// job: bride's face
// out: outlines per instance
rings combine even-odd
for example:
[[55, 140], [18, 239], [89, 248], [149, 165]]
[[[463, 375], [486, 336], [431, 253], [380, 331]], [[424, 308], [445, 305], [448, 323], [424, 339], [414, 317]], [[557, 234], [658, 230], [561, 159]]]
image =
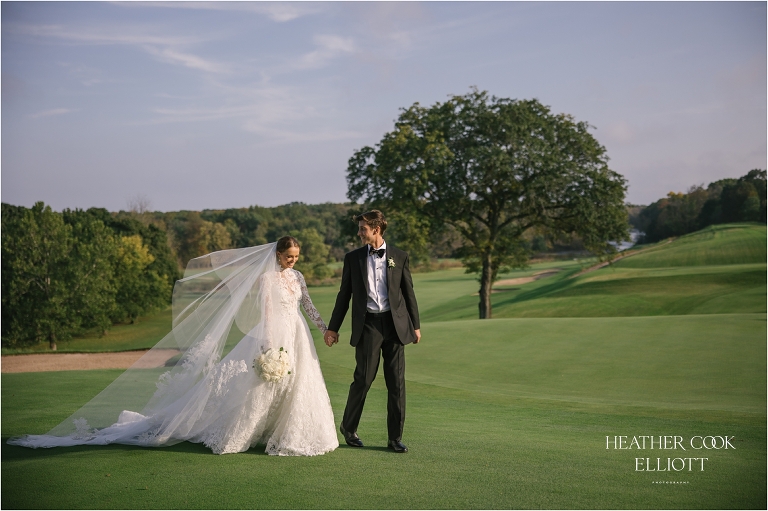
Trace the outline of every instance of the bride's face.
[[293, 268], [298, 261], [300, 253], [300, 249], [297, 247], [289, 247], [283, 252], [277, 252], [278, 257], [280, 264], [282, 268]]

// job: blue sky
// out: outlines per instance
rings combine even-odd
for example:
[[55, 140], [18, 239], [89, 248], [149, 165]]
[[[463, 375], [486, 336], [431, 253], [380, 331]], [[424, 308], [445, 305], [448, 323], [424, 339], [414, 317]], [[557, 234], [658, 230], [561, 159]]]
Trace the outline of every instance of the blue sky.
[[346, 163], [356, 149], [377, 143], [392, 127], [400, 108], [418, 102], [427, 106], [475, 86], [502, 98], [536, 99], [595, 127], [593, 134], [607, 149], [611, 167], [629, 180], [628, 202], [647, 204], [673, 191], [766, 167], [766, 2], [616, 2], [358, 3], [6, 2], [2, 3], [2, 202], [28, 206], [41, 199], [55, 209], [101, 207], [113, 210], [126, 209], [128, 201], [141, 195], [157, 210], [271, 206], [296, 201], [311, 203], [346, 201]]

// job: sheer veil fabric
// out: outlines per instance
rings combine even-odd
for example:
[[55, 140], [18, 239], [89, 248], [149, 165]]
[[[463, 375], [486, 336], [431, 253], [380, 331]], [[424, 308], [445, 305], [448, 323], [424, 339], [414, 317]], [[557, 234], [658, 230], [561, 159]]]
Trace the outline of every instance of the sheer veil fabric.
[[[276, 257], [276, 243], [267, 245], [216, 252], [191, 260], [186, 269], [184, 277], [175, 284], [173, 295], [173, 329], [164, 338], [99, 394], [45, 435], [29, 435], [10, 439], [8, 443], [32, 448], [113, 443], [161, 447], [184, 441], [202, 442], [218, 454], [244, 451], [255, 445], [265, 445], [269, 455], [318, 455], [334, 450], [338, 445], [332, 409], [308, 326], [299, 310], [299, 304], [323, 333], [326, 327], [310, 300], [302, 274], [292, 269], [281, 270]], [[277, 382], [264, 382], [253, 367], [254, 359], [269, 348], [287, 351], [292, 373]], [[165, 366], [157, 368], [156, 360], [166, 360]]]

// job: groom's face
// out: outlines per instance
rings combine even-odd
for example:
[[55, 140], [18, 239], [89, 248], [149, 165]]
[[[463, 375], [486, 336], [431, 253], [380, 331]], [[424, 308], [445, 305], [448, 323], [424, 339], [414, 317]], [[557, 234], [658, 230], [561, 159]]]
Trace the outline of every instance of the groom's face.
[[363, 244], [369, 244], [373, 245], [376, 240], [379, 229], [378, 227], [372, 229], [366, 222], [361, 220], [358, 224], [359, 228], [358, 231], [358, 236]]

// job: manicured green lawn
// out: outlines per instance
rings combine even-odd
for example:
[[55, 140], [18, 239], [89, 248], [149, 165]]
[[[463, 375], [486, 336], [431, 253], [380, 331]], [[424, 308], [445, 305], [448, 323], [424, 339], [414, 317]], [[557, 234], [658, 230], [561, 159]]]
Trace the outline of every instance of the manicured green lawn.
[[[7, 508], [547, 508], [766, 508], [766, 230], [764, 225], [719, 226], [661, 245], [597, 271], [573, 278], [589, 261], [549, 262], [503, 276], [511, 279], [553, 268], [561, 269], [558, 274], [493, 294], [495, 320], [477, 321], [476, 277], [455, 269], [413, 275], [422, 317], [423, 343], [407, 347], [408, 410], [404, 440], [412, 452], [399, 456], [386, 450], [386, 392], [380, 376], [369, 395], [359, 432], [368, 447], [361, 450], [345, 447], [317, 458], [272, 458], [256, 448], [244, 454], [216, 456], [202, 446], [185, 443], [161, 450], [118, 446], [31, 450], [2, 444], [2, 507]], [[48, 431], [103, 389], [120, 371], [2, 374], [2, 437]], [[338, 425], [355, 363], [346, 319], [338, 346], [326, 348], [317, 329], [312, 330]], [[150, 347], [171, 323], [168, 311], [110, 334], [107, 342], [78, 338], [69, 347]], [[606, 436], [682, 436], [687, 450], [606, 450]], [[707, 457], [703, 471], [659, 472], [636, 471], [636, 458], [662, 459]], [[731, 437], [732, 450], [693, 450], [688, 442], [694, 435]], [[329, 317], [338, 288], [316, 287], [309, 290], [324, 319]]]
[[[487, 508], [764, 508], [766, 504], [766, 399], [765, 314], [658, 317], [527, 319], [426, 323], [424, 344], [408, 347], [408, 416], [404, 439], [412, 452], [401, 456], [385, 451], [386, 396], [381, 378], [374, 383], [359, 432], [368, 446], [360, 451], [345, 447], [318, 458], [272, 458], [255, 449], [245, 454], [216, 456], [200, 445], [182, 444], [166, 449], [147, 449], [123, 446], [63, 448], [37, 451], [2, 445], [3, 508]], [[2, 436], [45, 432], [98, 392], [120, 372], [97, 371], [2, 375]], [[734, 450], [708, 451], [606, 450], [605, 437], [616, 435], [733, 436]], [[348, 344], [325, 348], [317, 335], [316, 343], [338, 424], [351, 375], [354, 354]], [[635, 471], [635, 457], [707, 457], [704, 471], [659, 473]]]

